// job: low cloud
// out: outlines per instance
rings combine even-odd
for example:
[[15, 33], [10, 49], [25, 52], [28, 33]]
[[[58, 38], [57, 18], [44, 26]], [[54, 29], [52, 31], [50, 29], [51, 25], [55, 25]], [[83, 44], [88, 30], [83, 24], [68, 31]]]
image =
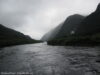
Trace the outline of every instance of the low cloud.
[[0, 23], [10, 28], [12, 28], [32, 37], [36, 39], [39, 39], [47, 32], [58, 25], [68, 17], [69, 15], [79, 13], [83, 15], [87, 15], [94, 11], [95, 10], [97, 5], [100, 1], [100, 0], [0, 0]]

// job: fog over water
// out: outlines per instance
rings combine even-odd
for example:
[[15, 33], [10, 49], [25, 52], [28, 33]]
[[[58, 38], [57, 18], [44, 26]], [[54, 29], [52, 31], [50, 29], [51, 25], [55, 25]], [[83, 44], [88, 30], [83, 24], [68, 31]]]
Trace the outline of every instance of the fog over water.
[[83, 15], [87, 15], [89, 14], [95, 10], [97, 6], [100, 1], [100, 0], [0, 0], [0, 23], [10, 28], [12, 28], [19, 31], [23, 33], [31, 36], [32, 38], [39, 39], [47, 32], [58, 25], [60, 23], [63, 21], [70, 15], [78, 13]]

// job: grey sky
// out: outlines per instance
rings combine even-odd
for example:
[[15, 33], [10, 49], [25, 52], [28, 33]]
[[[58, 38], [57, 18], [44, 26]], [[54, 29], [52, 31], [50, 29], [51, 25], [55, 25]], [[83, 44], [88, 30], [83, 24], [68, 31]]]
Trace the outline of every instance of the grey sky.
[[58, 25], [58, 24], [62, 22], [70, 15], [78, 13], [83, 15], [87, 15], [94, 11], [95, 10], [97, 6], [100, 1], [100, 0], [0, 0], [0, 23], [10, 28], [12, 28], [16, 30], [20, 31], [25, 34], [29, 35], [34, 38], [37, 39], [39, 39], [47, 32]]

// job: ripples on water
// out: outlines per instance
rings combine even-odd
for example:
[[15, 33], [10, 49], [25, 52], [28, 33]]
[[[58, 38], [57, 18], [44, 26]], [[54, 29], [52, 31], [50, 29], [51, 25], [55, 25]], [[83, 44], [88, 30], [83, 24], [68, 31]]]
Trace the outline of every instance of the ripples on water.
[[98, 47], [81, 47], [63, 46], [49, 46], [45, 43], [39, 43], [37, 44], [21, 45], [19, 46], [7, 47], [0, 50], [0, 70], [1, 74], [8, 73], [10, 72], [14, 74], [19, 74], [23, 73], [27, 75], [100, 75], [100, 63], [95, 61], [98, 60], [98, 56], [100, 52], [100, 48]]

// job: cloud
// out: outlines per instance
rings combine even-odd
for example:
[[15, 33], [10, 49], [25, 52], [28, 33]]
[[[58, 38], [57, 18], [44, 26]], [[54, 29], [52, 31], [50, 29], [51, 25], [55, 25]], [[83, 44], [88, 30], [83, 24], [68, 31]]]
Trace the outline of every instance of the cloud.
[[63, 21], [70, 15], [78, 13], [85, 15], [87, 15], [94, 11], [95, 10], [97, 5], [100, 1], [100, 0], [0, 0], [0, 23], [1, 23], [8, 27], [12, 28], [32, 37], [36, 39], [40, 39], [44, 34], [61, 23]]

